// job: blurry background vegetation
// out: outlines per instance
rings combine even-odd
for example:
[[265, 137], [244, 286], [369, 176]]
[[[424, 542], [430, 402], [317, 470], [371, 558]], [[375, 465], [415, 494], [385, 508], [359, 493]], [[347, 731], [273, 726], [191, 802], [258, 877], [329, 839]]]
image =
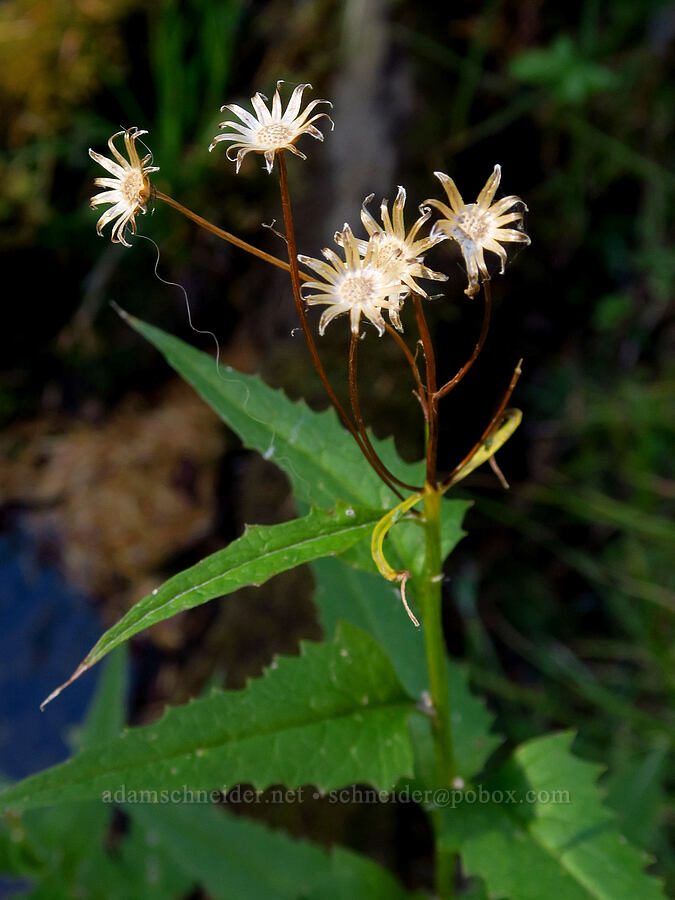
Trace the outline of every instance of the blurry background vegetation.
[[[674, 677], [672, 645], [675, 474], [673, 470], [673, 323], [675, 184], [675, 3], [585, 0], [565, 7], [540, 0], [495, 0], [439, 6], [382, 0], [243, 2], [239, 0], [6, 0], [0, 7], [0, 248], [4, 288], [0, 394], [3, 457], [0, 472], [4, 529], [25, 531], [89, 598], [107, 624], [161, 579], [238, 535], [245, 522], [282, 520], [293, 514], [284, 478], [246, 451], [112, 312], [109, 300], [211, 351], [212, 343], [189, 330], [182, 294], [154, 278], [155, 247], [138, 238], [130, 250], [97, 238], [87, 202], [99, 172], [86, 153], [122, 126], [145, 127], [159, 171], [156, 185], [220, 225], [281, 256], [284, 244], [264, 225], [280, 217], [276, 183], [250, 155], [238, 178], [222, 152], [206, 153], [225, 102], [246, 100], [256, 89], [271, 94], [276, 78], [313, 82], [315, 96], [333, 99], [336, 128], [323, 145], [308, 141], [309, 162], [290, 161], [301, 251], [315, 256], [346, 218], [357, 227], [360, 201], [370, 192], [393, 199], [399, 182], [408, 188], [410, 221], [419, 202], [440, 192], [433, 170], [451, 173], [467, 201], [473, 199], [497, 161], [503, 166], [503, 191], [526, 199], [532, 247], [513, 255], [504, 277], [494, 279], [495, 319], [485, 352], [461, 390], [447, 399], [441, 460], [448, 469], [473, 445], [520, 356], [526, 361], [515, 399], [525, 414], [523, 426], [499, 458], [513, 488], [504, 494], [488, 469], [475, 474], [463, 492], [475, 499], [465, 540], [447, 563], [447, 636], [451, 652], [469, 664], [476, 688], [486, 692], [502, 732], [515, 742], [560, 726], [577, 728], [577, 752], [609, 764], [608, 793], [629, 837], [660, 856], [659, 872], [673, 878], [663, 834], [674, 818], [666, 784]], [[138, 225], [161, 246], [160, 274], [188, 290], [195, 324], [217, 334], [226, 360], [320, 406], [324, 401], [298, 335], [288, 281], [157, 205]], [[317, 637], [309, 575], [301, 571], [187, 614], [137, 641], [133, 721], [148, 720], [166, 702], [182, 702], [213, 678], [237, 688], [277, 652], [294, 652], [300, 637]], [[339, 810], [319, 805], [273, 812], [293, 829], [362, 847], [383, 858], [409, 883], [425, 882], [429, 850], [427, 835], [411, 810]], [[395, 348], [369, 334], [362, 403], [379, 436], [394, 430], [403, 455], [421, 453], [421, 426]], [[444, 372], [449, 376], [470, 353], [480, 325], [480, 303], [465, 298], [459, 259], [443, 244], [431, 264], [451, 272], [447, 298], [428, 307]], [[339, 321], [321, 342], [336, 383], [344, 377], [347, 329]], [[64, 676], [89, 647], [69, 645], [63, 652]], [[389, 856], [371, 823], [374, 815], [399, 851]]]

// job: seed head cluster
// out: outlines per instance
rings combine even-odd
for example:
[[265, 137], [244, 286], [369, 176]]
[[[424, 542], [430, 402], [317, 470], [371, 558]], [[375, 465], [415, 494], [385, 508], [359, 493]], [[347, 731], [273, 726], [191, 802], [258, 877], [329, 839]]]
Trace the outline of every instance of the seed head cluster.
[[[442, 172], [434, 172], [445, 192], [448, 203], [431, 197], [419, 209], [419, 216], [407, 231], [404, 219], [406, 192], [400, 185], [390, 211], [388, 199], [380, 204], [380, 222], [368, 211], [373, 195], [363, 201], [360, 218], [367, 237], [355, 237], [348, 223], [333, 237], [343, 256], [325, 247], [322, 260], [300, 254], [299, 262], [316, 276], [305, 276], [303, 299], [308, 306], [325, 306], [318, 329], [322, 335], [330, 321], [342, 315], [348, 315], [352, 333], [358, 334], [363, 318], [373, 324], [380, 336], [386, 331], [385, 312], [392, 326], [402, 332], [401, 310], [411, 292], [427, 299], [428, 293], [420, 281], [445, 282], [449, 277], [426, 266], [425, 255], [443, 240], [457, 243], [466, 265], [468, 282], [465, 293], [473, 297], [490, 276], [485, 260], [486, 251], [498, 256], [503, 274], [507, 256], [503, 243], [531, 243], [523, 228], [524, 202], [512, 194], [493, 203], [501, 178], [501, 167], [497, 164], [474, 203], [465, 203], [452, 178]], [[312, 85], [300, 84], [292, 92], [284, 111], [278, 83], [270, 106], [260, 92], [251, 97], [252, 113], [237, 104], [223, 106], [239, 119], [221, 122], [222, 133], [213, 138], [209, 151], [220, 142], [227, 142], [226, 158], [234, 162], [237, 174], [247, 153], [263, 154], [268, 172], [272, 171], [276, 156], [286, 150], [305, 160], [306, 156], [295, 145], [304, 134], [323, 141], [323, 133], [313, 124], [322, 117], [334, 124], [326, 112], [314, 112], [326, 100], [313, 100], [301, 110], [304, 91]], [[147, 132], [132, 128], [117, 133], [108, 140], [111, 159], [89, 149], [90, 156], [113, 177], [97, 178], [95, 184], [107, 189], [91, 198], [91, 207], [110, 204], [97, 223], [97, 233], [113, 221], [111, 240], [129, 246], [126, 234], [127, 226], [135, 233], [137, 213], [146, 213], [146, 205], [152, 191], [149, 175], [158, 171], [150, 153], [140, 159], [135, 142]], [[122, 135], [128, 159], [119, 152], [114, 142]], [[434, 208], [441, 215], [428, 230]]]

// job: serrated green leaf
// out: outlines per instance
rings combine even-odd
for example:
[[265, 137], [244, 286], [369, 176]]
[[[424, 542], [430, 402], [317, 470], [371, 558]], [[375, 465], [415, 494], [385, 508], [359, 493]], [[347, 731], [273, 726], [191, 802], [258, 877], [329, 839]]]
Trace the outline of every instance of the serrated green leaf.
[[[340, 620], [348, 621], [369, 633], [389, 656], [400, 680], [411, 696], [419, 698], [422, 691], [428, 688], [423, 628], [416, 629], [403, 609], [398, 588], [376, 575], [355, 570], [337, 559], [327, 558], [311, 564], [317, 583], [315, 598], [320, 614], [320, 621], [326, 633], [331, 635]], [[494, 717], [488, 711], [483, 702], [470, 691], [466, 668], [455, 661], [449, 661], [448, 669], [454, 749], [459, 774], [467, 780], [479, 771], [502, 739], [490, 731]]]
[[601, 767], [578, 759], [570, 751], [573, 734], [561, 733], [533, 740], [520, 746], [490, 781], [453, 796], [451, 807], [443, 809], [442, 847], [461, 853], [463, 865], [468, 874], [481, 877], [486, 882], [490, 897], [514, 900], [534, 900], [554, 895], [559, 900], [662, 900], [664, 896], [657, 881], [647, 876], [642, 870], [649, 860], [645, 854], [630, 844], [619, 832], [611, 812], [602, 804], [596, 783]]
[[[64, 884], [63, 896], [116, 897], [175, 897], [197, 884], [206, 889], [210, 896], [224, 900], [291, 900], [295, 898], [355, 896], [400, 900], [409, 896], [386, 870], [359, 854], [336, 847], [331, 853], [306, 841], [300, 841], [258, 823], [231, 815], [209, 804], [170, 804], [127, 804], [124, 811], [132, 818], [132, 824], [121, 845], [114, 868], [110, 869], [111, 859], [100, 860], [97, 852], [92, 855], [91, 831], [78, 868], [78, 882]], [[86, 744], [90, 747], [96, 735], [112, 739], [122, 727], [124, 688], [124, 653], [117, 649], [103, 671], [92, 707], [87, 717]], [[79, 804], [75, 817], [71, 806], [62, 807], [58, 813], [76, 824], [80, 832], [86, 833], [87, 819], [81, 812], [94, 808], [108, 812], [104, 805]], [[261, 860], [277, 860], [282, 864], [272, 867], [262, 865]], [[27, 815], [44, 815], [44, 811], [35, 810]], [[59, 834], [54, 834], [56, 844], [61, 845]]]
[[129, 792], [220, 789], [245, 781], [262, 790], [274, 782], [294, 787], [310, 783], [325, 791], [354, 782], [366, 782], [388, 791], [401, 776], [411, 774], [413, 757], [406, 722], [414, 705], [402, 687], [388, 659], [369, 635], [345, 623], [330, 644], [304, 644], [301, 657], [285, 658], [242, 691], [217, 692], [168, 711], [160, 721], [146, 727], [130, 729], [114, 741], [84, 751], [67, 762], [29, 778], [0, 794], [0, 810], [41, 806], [69, 800], [83, 800], [102, 797], [121, 803]]
[[[126, 811], [141, 824], [157, 849], [172, 858], [177, 865], [216, 900], [294, 900], [316, 898], [363, 897], [402, 900], [410, 895], [402, 889], [390, 873], [367, 858], [348, 850], [337, 848], [329, 852], [307, 841], [299, 840], [254, 821], [222, 811], [210, 805], [127, 805]], [[266, 861], [276, 861], [276, 865], [267, 865]]]
[[[325, 509], [333, 506], [337, 500], [377, 508], [389, 508], [397, 502], [395, 497], [368, 465], [354, 441], [342, 426], [332, 408], [318, 413], [310, 410], [303, 401], [293, 402], [281, 391], [270, 388], [257, 377], [244, 375], [229, 368], [218, 370], [213, 358], [155, 327], [123, 312], [126, 321], [157, 348], [170, 364], [241, 438], [246, 446], [256, 450], [280, 467], [290, 478], [296, 498]], [[382, 441], [372, 438], [379, 457], [404, 481], [421, 486], [424, 482], [424, 465], [404, 463], [398, 456], [392, 440]]]
[[322, 556], [340, 552], [369, 534], [381, 515], [380, 511], [339, 504], [331, 512], [313, 508], [306, 517], [275, 525], [248, 527], [243, 535], [226, 547], [173, 577], [132, 607], [118, 622], [105, 632], [67, 682], [55, 690], [44, 703], [50, 702], [64, 689], [113, 649], [152, 625], [247, 585], [258, 586], [275, 575]]

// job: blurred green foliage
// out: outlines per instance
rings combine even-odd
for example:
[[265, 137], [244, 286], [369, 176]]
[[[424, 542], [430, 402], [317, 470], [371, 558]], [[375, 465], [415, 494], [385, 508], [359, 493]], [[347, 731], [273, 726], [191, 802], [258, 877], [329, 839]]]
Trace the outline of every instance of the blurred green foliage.
[[581, 106], [594, 94], [610, 90], [618, 86], [618, 78], [612, 70], [593, 62], [585, 57], [569, 35], [559, 35], [548, 48], [523, 51], [510, 62], [509, 73], [516, 79], [526, 84], [543, 87], [549, 90], [556, 102], [563, 105]]

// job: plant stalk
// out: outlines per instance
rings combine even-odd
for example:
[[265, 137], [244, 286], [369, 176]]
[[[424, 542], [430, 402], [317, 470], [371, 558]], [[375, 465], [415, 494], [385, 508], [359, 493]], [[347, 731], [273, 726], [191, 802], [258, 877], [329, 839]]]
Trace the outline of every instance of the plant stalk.
[[447, 674], [447, 657], [442, 625], [442, 570], [440, 504], [442, 495], [436, 487], [427, 483], [425, 487], [424, 510], [425, 554], [424, 570], [418, 592], [420, 599], [424, 628], [426, 653], [432, 709], [432, 729], [437, 767], [438, 786], [450, 788], [456, 773], [450, 722], [450, 703]]
[[194, 212], [161, 191], [155, 190], [155, 197], [175, 209], [187, 218], [214, 235], [273, 265], [286, 271], [290, 271], [290, 265], [274, 256], [265, 252], [230, 233], [218, 227], [203, 217]]
[[[349, 360], [349, 375], [350, 397], [352, 410], [358, 431], [364, 446], [364, 452], [367, 451], [372, 466], [376, 460], [380, 463], [390, 482], [393, 491], [393, 484], [415, 493], [419, 492], [420, 488], [400, 480], [380, 461], [368, 435], [361, 412], [358, 393], [357, 351], [360, 339], [358, 334], [351, 333]], [[403, 499], [402, 495], [397, 491], [395, 492]]]
[[417, 398], [422, 408], [426, 423], [429, 417], [426, 396], [426, 390], [421, 380], [419, 372], [415, 358], [405, 342], [397, 331], [392, 326], [385, 322], [385, 327], [388, 333], [396, 342], [402, 350], [411, 369], [415, 381], [416, 389], [413, 393]]
[[[438, 787], [452, 789], [456, 774], [450, 716], [450, 701], [447, 672], [447, 656], [442, 624], [442, 569], [440, 508], [442, 493], [428, 482], [425, 486], [424, 509], [425, 556], [424, 569], [418, 593], [422, 614], [431, 701], [431, 724], [436, 766], [436, 783]], [[436, 826], [436, 894], [442, 900], [449, 900], [453, 897], [455, 872], [454, 855], [441, 850], [438, 839], [438, 829]]]
[[[455, 877], [457, 856], [454, 852], [442, 849], [438, 845], [438, 837], [436, 838], [435, 859], [435, 881], [436, 893], [440, 900], [450, 900], [454, 897]], [[434, 830], [436, 831], [436, 822], [434, 822]]]
[[449, 393], [464, 377], [473, 365], [481, 351], [486, 339], [489, 329], [491, 313], [491, 291], [489, 281], [483, 282], [484, 312], [482, 325], [480, 335], [470, 358], [451, 379], [435, 392], [434, 399], [437, 401]]
[[426, 477], [427, 485], [436, 486], [436, 476], [438, 441], [438, 402], [436, 398], [437, 385], [436, 380], [436, 363], [434, 347], [426, 320], [421, 299], [417, 293], [413, 292], [412, 296], [418, 328], [424, 352], [426, 367], [427, 395], [426, 399], [427, 411], [427, 428]]

